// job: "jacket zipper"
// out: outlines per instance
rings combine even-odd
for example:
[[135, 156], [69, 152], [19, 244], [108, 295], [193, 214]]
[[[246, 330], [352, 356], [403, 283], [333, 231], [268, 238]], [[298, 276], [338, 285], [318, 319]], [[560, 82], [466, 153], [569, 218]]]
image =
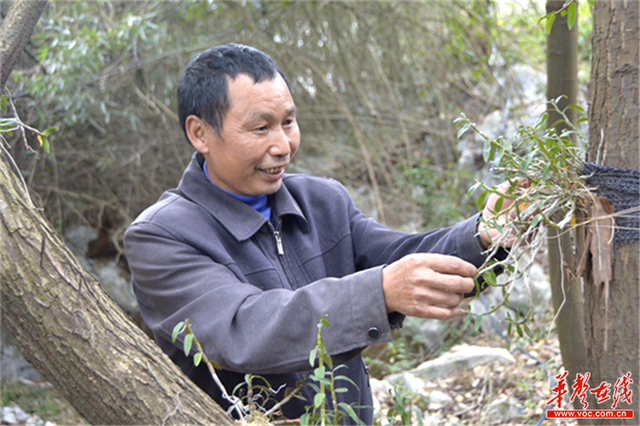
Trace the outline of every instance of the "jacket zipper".
[[270, 223], [273, 230], [280, 262], [286, 277], [288, 281], [291, 288], [293, 288], [295, 282], [292, 278], [286, 260], [284, 256], [284, 248], [282, 240], [281, 233], [282, 220], [278, 219], [275, 227]]
[[276, 241], [278, 254], [281, 256], [285, 255], [284, 254], [284, 250], [283, 246], [280, 231], [282, 222], [279, 218], [278, 221], [274, 230], [274, 234]]

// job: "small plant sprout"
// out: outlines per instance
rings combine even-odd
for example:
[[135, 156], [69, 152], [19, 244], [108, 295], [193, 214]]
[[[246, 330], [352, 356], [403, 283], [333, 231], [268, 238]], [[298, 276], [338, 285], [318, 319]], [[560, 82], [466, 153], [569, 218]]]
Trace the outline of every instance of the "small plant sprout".
[[[195, 349], [193, 356], [194, 365], [198, 366], [204, 360], [214, 381], [222, 393], [222, 397], [230, 403], [228, 414], [235, 411], [241, 425], [266, 425], [271, 424], [270, 420], [280, 409], [286, 403], [298, 393], [302, 386], [301, 385], [289, 392], [286, 397], [268, 409], [263, 408], [272, 399], [271, 395], [277, 394], [279, 390], [272, 390], [267, 380], [262, 377], [249, 374], [245, 375], [245, 381], [241, 383], [229, 394], [214, 369], [220, 369], [219, 365], [213, 360], [209, 360], [204, 352], [202, 342], [197, 339], [190, 326], [190, 319], [177, 323], [172, 332], [172, 342], [176, 342], [179, 335], [184, 333], [183, 348], [185, 355], [189, 356]], [[246, 395], [242, 397], [235, 396], [239, 390], [246, 387]]]
[[[483, 156], [485, 161], [492, 163], [491, 174], [507, 182], [505, 187], [496, 188], [479, 181], [469, 189], [469, 197], [481, 188], [481, 192], [476, 205], [480, 211], [490, 194], [499, 195], [492, 217], [480, 219], [488, 226], [500, 231], [500, 236], [493, 241], [488, 251], [488, 260], [479, 268], [478, 277], [482, 277], [487, 285], [501, 289], [503, 300], [484, 314], [491, 313], [508, 303], [509, 294], [516, 279], [520, 277], [527, 278], [536, 255], [543, 246], [546, 233], [540, 232], [539, 225], [553, 227], [565, 233], [568, 225], [575, 225], [575, 215], [578, 210], [584, 210], [594, 196], [585, 185], [586, 176], [582, 175], [584, 150], [576, 146], [574, 139], [586, 139], [570, 121], [565, 113], [558, 108], [557, 100], [549, 102], [549, 107], [560, 116], [560, 120], [547, 128], [548, 113], [544, 113], [531, 125], [521, 125], [512, 138], [508, 140], [501, 136], [493, 139], [486, 135], [463, 114], [455, 122], [458, 127], [458, 138], [469, 130], [475, 131], [484, 141]], [[509, 330], [514, 327], [519, 335], [531, 334], [525, 322], [532, 316], [531, 311], [523, 316], [517, 311], [515, 318], [508, 317]], [[496, 269], [510, 272], [508, 281], [500, 284], [496, 278]], [[571, 105], [566, 108], [577, 109], [580, 116], [576, 124], [586, 121], [585, 111], [579, 106]], [[507, 257], [499, 261], [496, 255], [502, 246], [509, 246]], [[556, 131], [557, 124], [563, 124], [564, 130]]]
[[316, 393], [312, 405], [307, 407], [307, 412], [299, 419], [302, 426], [319, 424], [323, 426], [341, 424], [349, 417], [348, 424], [364, 425], [356, 414], [352, 406], [344, 402], [338, 402], [337, 394], [348, 392], [347, 388], [343, 386], [339, 387], [337, 382], [344, 381], [357, 386], [351, 379], [345, 376], [334, 374], [339, 370], [347, 367], [343, 365], [333, 368], [333, 361], [327, 350], [322, 334], [323, 328], [331, 326], [326, 318], [322, 316], [317, 326], [317, 336], [315, 340], [315, 348], [310, 351], [309, 363], [314, 370], [309, 377], [311, 381], [310, 385]]

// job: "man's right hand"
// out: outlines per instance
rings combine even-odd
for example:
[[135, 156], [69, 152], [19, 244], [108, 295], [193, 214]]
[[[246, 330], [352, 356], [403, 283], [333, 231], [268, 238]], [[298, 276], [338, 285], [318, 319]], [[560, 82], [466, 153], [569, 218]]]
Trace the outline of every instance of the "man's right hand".
[[473, 279], [478, 269], [468, 262], [453, 256], [424, 253], [415, 253], [407, 256], [383, 268], [383, 290], [388, 313], [397, 312], [410, 316], [425, 318], [442, 319], [448, 319], [460, 314], [459, 306], [465, 294], [470, 292], [475, 288]]

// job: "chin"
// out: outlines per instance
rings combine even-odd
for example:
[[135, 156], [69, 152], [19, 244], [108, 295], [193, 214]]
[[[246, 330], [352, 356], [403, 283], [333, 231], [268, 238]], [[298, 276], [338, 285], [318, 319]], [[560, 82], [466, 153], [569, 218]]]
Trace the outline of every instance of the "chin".
[[268, 189], [263, 192], [266, 195], [270, 195], [278, 191], [280, 188], [282, 184], [282, 180], [280, 180], [277, 184], [271, 185], [270, 185]]
[[261, 185], [250, 192], [254, 196], [267, 195], [271, 195], [279, 190], [282, 184], [282, 180], [281, 180], [276, 183], [267, 184], [265, 185]]

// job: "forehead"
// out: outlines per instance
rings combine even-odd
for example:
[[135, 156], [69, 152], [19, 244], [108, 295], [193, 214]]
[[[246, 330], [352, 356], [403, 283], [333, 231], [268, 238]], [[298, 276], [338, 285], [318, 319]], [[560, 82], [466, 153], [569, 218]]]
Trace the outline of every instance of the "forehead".
[[282, 106], [290, 109], [294, 104], [293, 100], [288, 87], [286, 83], [280, 74], [276, 74], [275, 79], [266, 79], [256, 83], [251, 75], [245, 74], [239, 74], [233, 79], [227, 76], [228, 84], [228, 93], [230, 104], [230, 110], [241, 108], [245, 108], [275, 107]]

